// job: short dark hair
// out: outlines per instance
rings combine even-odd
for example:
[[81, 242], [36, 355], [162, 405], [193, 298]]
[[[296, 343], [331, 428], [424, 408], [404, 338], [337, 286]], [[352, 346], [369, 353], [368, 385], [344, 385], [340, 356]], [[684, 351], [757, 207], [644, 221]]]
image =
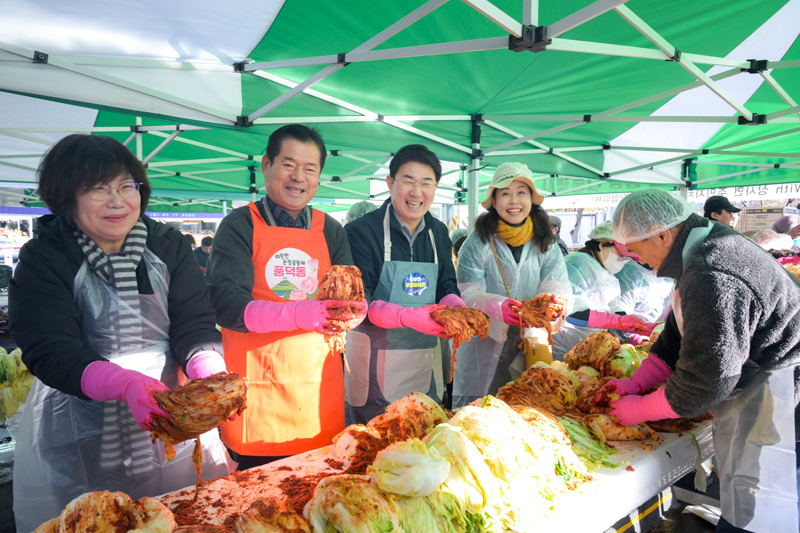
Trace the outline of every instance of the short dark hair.
[[274, 131], [269, 138], [266, 150], [266, 156], [272, 163], [281, 151], [284, 140], [294, 140], [310, 144], [314, 144], [318, 149], [320, 153], [320, 172], [324, 167], [327, 153], [325, 145], [320, 132], [316, 128], [312, 128], [301, 124], [291, 124], [282, 127]]
[[111, 182], [121, 175], [128, 173], [138, 185], [141, 202], [140, 208], [142, 215], [147, 206], [151, 192], [145, 168], [130, 150], [117, 140], [110, 137], [85, 134], [72, 134], [63, 138], [48, 150], [38, 167], [39, 195], [53, 214], [60, 216], [73, 225], [78, 195], [87, 187]]
[[723, 210], [725, 209], [721, 208], [716, 210], [710, 211], [705, 211], [704, 216], [706, 218], [714, 220], [711, 216], [712, 213], [716, 214], [721, 217]]
[[192, 247], [196, 246], [196, 240], [194, 236], [190, 234], [183, 234], [185, 239], [186, 239]]
[[209, 236], [205, 236], [201, 241], [201, 246], [212, 246], [213, 240], [213, 238]]
[[426, 165], [432, 168], [435, 174], [436, 183], [438, 183], [442, 174], [440, 161], [437, 155], [425, 146], [420, 144], [413, 144], [402, 147], [394, 156], [390, 164], [390, 176], [394, 178], [402, 165], [410, 162], [414, 162]]

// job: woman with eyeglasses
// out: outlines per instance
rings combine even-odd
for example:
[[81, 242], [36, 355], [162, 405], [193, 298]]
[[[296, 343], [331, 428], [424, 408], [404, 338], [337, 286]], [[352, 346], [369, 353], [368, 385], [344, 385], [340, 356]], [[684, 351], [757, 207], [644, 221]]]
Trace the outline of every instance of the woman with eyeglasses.
[[630, 259], [628, 252], [620, 245], [614, 242], [610, 221], [597, 225], [589, 234], [589, 239], [579, 251], [568, 255], [565, 259], [574, 297], [573, 309], [560, 331], [553, 338], [553, 359], [563, 360], [564, 355], [576, 344], [584, 339], [591, 333], [603, 330], [612, 330], [625, 340], [629, 338], [621, 333], [648, 335], [654, 326], [634, 314], [634, 303], [628, 298], [623, 299], [620, 284], [616, 274], [620, 273]]
[[[564, 297], [570, 306], [572, 294], [563, 257], [555, 240], [547, 214], [541, 206], [544, 198], [535, 188], [531, 172], [526, 165], [519, 163], [503, 163], [497, 168], [482, 204], [487, 211], [475, 220], [475, 231], [469, 235], [460, 250], [457, 272], [459, 287], [467, 306], [486, 312], [491, 318], [489, 338], [483, 339], [474, 338], [457, 349], [453, 389], [453, 407], [459, 407], [488, 394], [496, 394], [499, 388], [520, 375], [525, 369], [525, 357], [520, 346], [519, 309], [523, 301], [541, 294], [553, 293]], [[561, 324], [554, 321], [552, 331], [557, 331]]]
[[[151, 192], [144, 167], [124, 145], [109, 137], [71, 134], [54, 145], [44, 157], [39, 168], [39, 194], [53, 214], [40, 218], [38, 236], [24, 245], [9, 293], [11, 333], [22, 350], [22, 360], [36, 377], [23, 412], [17, 436], [14, 470], [14, 511], [18, 531], [32, 531], [41, 523], [58, 515], [69, 501], [88, 491], [123, 491], [133, 498], [155, 496], [194, 484], [196, 475], [191, 459], [192, 443], [179, 444], [176, 458], [167, 463], [162, 442], [151, 443], [149, 431], [153, 414], [163, 415], [152, 395], [177, 386], [180, 369], [192, 380], [225, 370], [220, 334], [216, 329], [208, 288], [184, 237], [170, 226], [158, 223], [143, 215]], [[228, 458], [216, 431], [202, 435], [205, 480], [229, 473]]]

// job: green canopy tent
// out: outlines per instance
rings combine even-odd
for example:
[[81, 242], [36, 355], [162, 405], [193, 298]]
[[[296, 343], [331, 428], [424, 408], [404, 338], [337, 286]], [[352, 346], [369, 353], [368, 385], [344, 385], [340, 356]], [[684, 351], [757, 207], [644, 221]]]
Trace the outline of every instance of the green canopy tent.
[[313, 2], [236, 0], [222, 5], [205, 0], [175, 4], [147, 0], [121, 5], [82, 0], [56, 5], [40, 0], [0, 0], [0, 154], [0, 202], [37, 206], [34, 172], [43, 151], [61, 136], [78, 131], [115, 136], [147, 163], [154, 190], [152, 205], [159, 210], [221, 210], [221, 201], [247, 200], [264, 191], [259, 165], [269, 133], [284, 123], [301, 122], [319, 127], [330, 151], [315, 202], [334, 210], [351, 201], [387, 198], [383, 181], [391, 154], [406, 143], [425, 143], [449, 164], [436, 200], [443, 204], [466, 202], [473, 217], [494, 167], [506, 160], [524, 161], [535, 173], [539, 189], [551, 196], [629, 192], [646, 186], [675, 190], [800, 181], [800, 24], [800, 0], [766, 0], [758, 3], [721, 1], [583, 0], [433, 0]]

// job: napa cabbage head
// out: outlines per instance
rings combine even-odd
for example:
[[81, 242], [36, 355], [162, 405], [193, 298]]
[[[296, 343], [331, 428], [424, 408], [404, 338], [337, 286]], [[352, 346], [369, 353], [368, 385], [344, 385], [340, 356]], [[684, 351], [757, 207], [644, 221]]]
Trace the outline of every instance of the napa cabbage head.
[[414, 438], [409, 440], [396, 443], [379, 452], [373, 464], [367, 468], [367, 473], [382, 491], [400, 495], [417, 497], [426, 496], [437, 490], [439, 486], [448, 476], [451, 466], [447, 460], [439, 457], [435, 450], [431, 450], [419, 439]]

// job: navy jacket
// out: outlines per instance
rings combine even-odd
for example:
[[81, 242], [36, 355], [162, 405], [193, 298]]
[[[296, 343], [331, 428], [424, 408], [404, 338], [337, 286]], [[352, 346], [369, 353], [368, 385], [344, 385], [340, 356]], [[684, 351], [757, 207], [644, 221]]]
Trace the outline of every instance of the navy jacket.
[[[437, 303], [448, 294], [460, 295], [457, 283], [455, 268], [452, 263], [452, 244], [445, 224], [433, 217], [429, 212], [424, 215], [425, 229], [415, 239], [413, 249], [413, 260], [411, 246], [402, 231], [402, 227], [394, 215], [390, 213], [391, 260], [400, 261], [434, 263], [434, 254], [429, 234], [432, 230], [436, 245], [439, 267], [436, 299]], [[377, 210], [369, 213], [345, 226], [354, 263], [361, 271], [366, 297], [371, 303], [373, 293], [377, 287], [384, 261], [383, 234], [383, 221], [387, 209], [391, 209], [391, 199], [389, 199]]]

